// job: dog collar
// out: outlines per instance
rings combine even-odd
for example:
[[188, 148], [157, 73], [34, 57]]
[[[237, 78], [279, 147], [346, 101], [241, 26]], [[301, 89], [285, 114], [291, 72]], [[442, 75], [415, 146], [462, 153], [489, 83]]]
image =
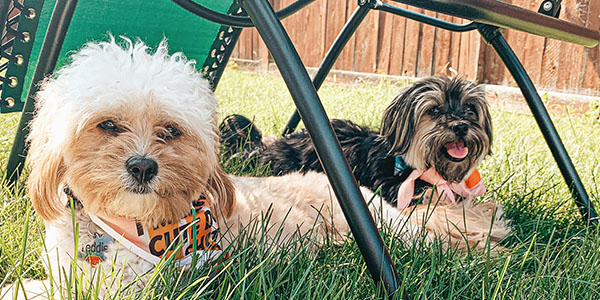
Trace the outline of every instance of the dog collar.
[[[483, 195], [486, 191], [485, 186], [479, 173], [476, 168], [467, 179], [457, 183], [448, 183], [432, 168], [423, 171], [414, 169], [402, 183], [398, 189], [397, 206], [400, 210], [409, 206], [414, 196], [415, 181], [419, 179], [433, 185], [436, 189], [440, 198], [440, 203], [451, 203], [456, 202], [456, 195], [466, 198], [472, 198]], [[405, 171], [410, 169], [401, 157], [395, 155], [394, 176], [398, 176]]]
[[[218, 243], [219, 239], [219, 232], [217, 224], [210, 210], [206, 200], [203, 198], [193, 202], [190, 213], [177, 223], [164, 223], [157, 226], [145, 227], [138, 221], [120, 217], [100, 217], [88, 212], [91, 221], [103, 230], [106, 234], [95, 233], [92, 245], [83, 245], [78, 255], [94, 266], [105, 260], [104, 254], [109, 244], [116, 242], [141, 258], [153, 264], [158, 264], [162, 258], [170, 258], [174, 255], [177, 266], [189, 266], [196, 258], [196, 265], [199, 266], [220, 256], [222, 251]], [[81, 203], [66, 186], [64, 191], [71, 203]]]
[[398, 176], [404, 171], [409, 168], [404, 160], [404, 159], [399, 156], [395, 156], [394, 175], [394, 176]]

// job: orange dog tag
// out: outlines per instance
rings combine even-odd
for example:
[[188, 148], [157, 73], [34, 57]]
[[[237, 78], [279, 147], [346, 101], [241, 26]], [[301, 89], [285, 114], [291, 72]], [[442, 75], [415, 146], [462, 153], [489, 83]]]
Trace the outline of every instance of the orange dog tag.
[[478, 171], [475, 169], [469, 177], [465, 180], [465, 184], [468, 188], [472, 188], [478, 184], [480, 181], [481, 183], [481, 177]]

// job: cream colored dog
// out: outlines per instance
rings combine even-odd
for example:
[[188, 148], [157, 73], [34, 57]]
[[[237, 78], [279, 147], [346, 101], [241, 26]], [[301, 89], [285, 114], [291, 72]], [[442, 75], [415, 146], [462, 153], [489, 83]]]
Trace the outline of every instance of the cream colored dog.
[[[37, 108], [29, 137], [31, 170], [28, 182], [29, 195], [36, 211], [46, 223], [46, 252], [43, 259], [49, 272], [56, 274], [75, 271], [107, 277], [111, 272], [122, 275], [122, 286], [135, 281], [138, 288], [144, 281], [135, 279], [152, 270], [163, 256], [175, 259], [180, 266], [190, 265], [193, 251], [199, 255], [198, 265], [221, 256], [222, 252], [235, 237], [240, 226], [260, 218], [270, 209], [273, 229], [267, 233], [273, 236], [280, 226], [284, 235], [302, 234], [314, 229], [318, 241], [329, 235], [338, 241], [349, 234], [349, 229], [325, 175], [315, 173], [259, 178], [228, 176], [220, 167], [218, 154], [217, 103], [206, 80], [196, 71], [193, 61], [188, 61], [179, 53], [169, 56], [164, 41], [153, 54], [142, 42], [133, 43], [126, 39], [120, 46], [111, 38], [110, 42], [90, 43], [71, 57], [73, 61], [44, 82], [37, 97]], [[468, 214], [464, 220], [462, 206], [439, 207], [431, 213], [424, 207], [416, 207], [413, 213], [403, 212], [378, 199], [374, 199], [369, 208], [382, 221], [403, 233], [403, 239], [410, 240], [423, 225], [431, 237], [438, 236], [456, 245], [483, 245], [488, 238], [496, 242], [508, 233], [505, 223], [492, 217], [497, 206], [490, 204], [467, 210]], [[44, 294], [50, 287], [49, 281], [25, 283], [29, 295]], [[119, 287], [101, 279], [101, 294], [113, 291]], [[63, 282], [52, 285], [59, 294], [68, 293]], [[363, 187], [362, 192], [367, 201], [374, 195]], [[12, 297], [13, 289], [3, 295]], [[466, 244], [463, 234], [469, 238]]]

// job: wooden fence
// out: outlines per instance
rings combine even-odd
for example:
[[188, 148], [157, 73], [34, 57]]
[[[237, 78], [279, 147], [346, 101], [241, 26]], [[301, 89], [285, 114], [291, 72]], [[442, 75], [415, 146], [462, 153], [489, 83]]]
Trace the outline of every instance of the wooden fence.
[[[514, 81], [492, 48], [485, 43], [476, 31], [456, 33], [437, 28], [384, 12], [371, 11], [360, 26], [336, 62], [334, 69], [351, 71], [420, 77], [458, 73], [459, 75], [478, 82], [515, 86]], [[542, 89], [571, 92], [582, 94], [600, 95], [600, 47], [589, 49], [584, 47], [507, 29], [504, 35], [519, 57], [535, 84]], [[283, 22], [303, 61], [309, 67], [317, 67], [347, 19], [357, 7], [357, 0], [318, 0]], [[563, 0], [561, 18], [574, 23], [600, 30], [600, 0]], [[270, 56], [255, 29], [245, 29], [233, 54], [234, 58], [259, 61], [263, 66], [269, 62]], [[431, 12], [389, 1], [384, 1], [400, 7], [420, 12], [456, 23], [467, 23], [461, 19]], [[512, 4], [536, 11], [541, 0], [512, 0]], [[276, 10], [284, 7], [296, 0], [271, 0]]]

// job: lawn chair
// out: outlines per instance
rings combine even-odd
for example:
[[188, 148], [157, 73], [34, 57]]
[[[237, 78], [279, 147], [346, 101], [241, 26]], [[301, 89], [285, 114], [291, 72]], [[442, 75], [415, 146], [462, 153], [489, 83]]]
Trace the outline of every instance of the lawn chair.
[[[343, 48], [368, 12], [372, 10], [384, 11], [453, 31], [479, 30], [485, 41], [493, 46], [519, 85], [572, 193], [577, 206], [588, 224], [597, 224], [598, 217], [548, 114], [530, 78], [502, 35], [501, 28], [509, 28], [592, 47], [600, 41], [600, 33], [556, 18], [560, 10], [560, 0], [544, 0], [538, 13], [493, 0], [393, 0], [406, 4], [471, 20], [468, 24], [455, 24], [373, 0], [358, 0], [358, 5], [326, 55], [312, 82], [279, 19], [292, 14], [315, 0], [299, 0], [276, 13], [266, 0], [238, 0], [239, 4], [233, 1], [217, 0], [171, 0], [160, 0], [141, 2], [134, 0], [107, 1], [91, 0], [58, 0], [54, 3], [39, 0], [10, 0], [10, 6], [5, 1], [0, 8], [0, 31], [6, 27], [6, 35], [2, 37], [2, 55], [7, 61], [0, 64], [0, 104], [2, 113], [23, 111], [7, 167], [6, 182], [14, 185], [19, 178], [27, 153], [25, 138], [32, 111], [37, 82], [52, 72], [66, 52], [77, 48], [88, 39], [101, 39], [107, 31], [146, 38], [148, 43], [157, 42], [165, 35], [169, 38], [172, 51], [184, 50], [188, 56], [202, 62], [202, 70], [215, 88], [243, 27], [256, 27], [273, 57], [285, 81], [297, 108], [286, 126], [284, 133], [294, 132], [301, 118], [311, 136], [318, 154], [373, 279], [391, 295], [399, 290], [400, 280], [344, 157], [316, 91], [320, 87]], [[201, 18], [195, 17], [176, 6], [178, 5]], [[136, 18], [125, 18], [134, 12]]]

